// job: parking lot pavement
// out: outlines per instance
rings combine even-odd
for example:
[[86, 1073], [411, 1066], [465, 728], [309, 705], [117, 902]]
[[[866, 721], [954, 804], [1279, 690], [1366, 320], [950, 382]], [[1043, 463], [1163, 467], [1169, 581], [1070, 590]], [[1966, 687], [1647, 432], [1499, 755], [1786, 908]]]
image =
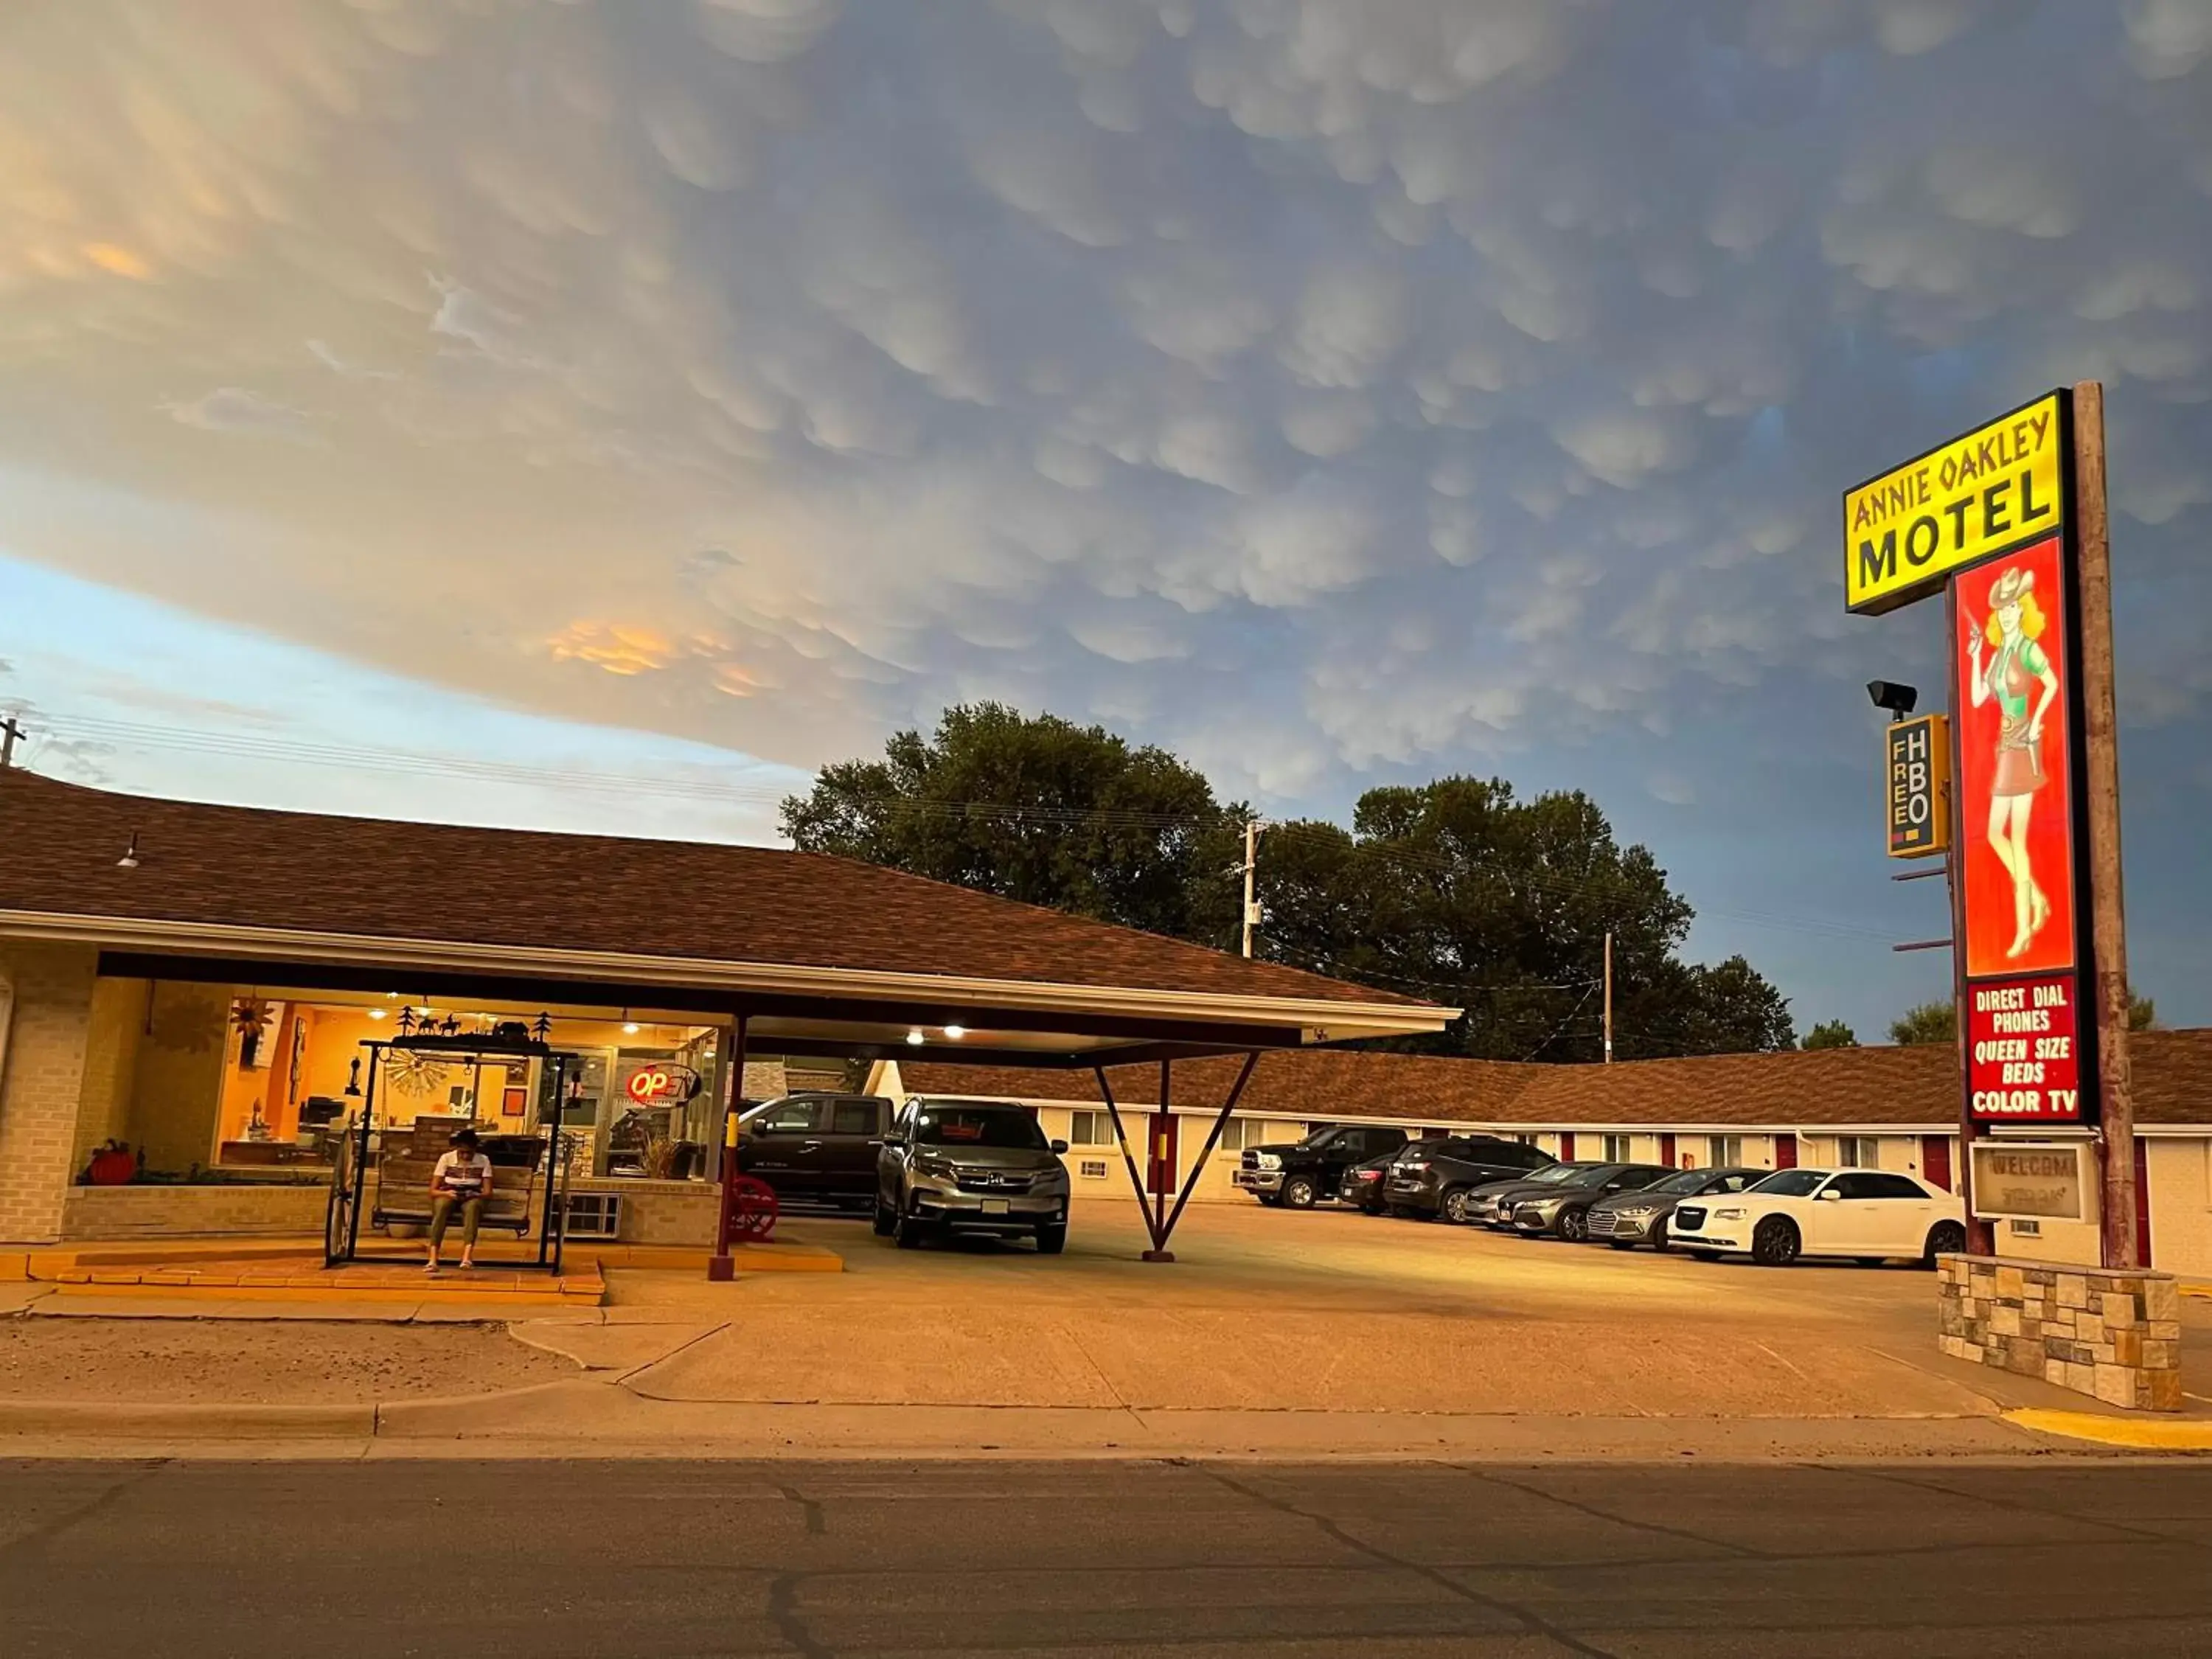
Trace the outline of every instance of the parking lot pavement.
[[[1176, 1239], [1176, 1264], [1144, 1264], [1133, 1203], [1079, 1205], [1064, 1257], [986, 1243], [900, 1252], [857, 1224], [807, 1221], [793, 1232], [836, 1238], [848, 1261], [845, 1274], [745, 1281], [726, 1303], [732, 1326], [631, 1378], [629, 1387], [658, 1400], [988, 1406], [1775, 1417], [1949, 1416], [1990, 1411], [1979, 1374], [1935, 1353], [1933, 1281], [1915, 1270], [1802, 1267], [1783, 1272], [1511, 1237], [1329, 1210], [1292, 1214], [1242, 1205], [1192, 1206]], [[612, 1274], [617, 1312], [698, 1309], [711, 1290], [686, 1278]]]
[[801, 1653], [1313, 1655], [1355, 1644], [1395, 1654], [1743, 1659], [1748, 1656], [2202, 1654], [2212, 1650], [2212, 1467], [2069, 1463], [2007, 1468], [1301, 1465], [445, 1463], [0, 1465], [0, 1586], [10, 1659], [419, 1654], [431, 1659]]

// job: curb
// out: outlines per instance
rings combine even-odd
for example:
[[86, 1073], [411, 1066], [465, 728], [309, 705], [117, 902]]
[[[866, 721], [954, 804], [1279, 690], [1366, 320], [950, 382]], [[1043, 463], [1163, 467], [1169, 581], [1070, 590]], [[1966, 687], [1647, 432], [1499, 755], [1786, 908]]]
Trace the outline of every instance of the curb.
[[85, 1435], [117, 1437], [272, 1438], [276, 1437], [370, 1438], [377, 1432], [377, 1407], [374, 1405], [176, 1405], [39, 1401], [0, 1401], [0, 1435]]
[[2030, 1431], [2087, 1443], [2129, 1449], [2184, 1453], [2212, 1453], [2212, 1421], [2129, 1419], [2054, 1409], [2032, 1408], [2005, 1412], [2003, 1420]]

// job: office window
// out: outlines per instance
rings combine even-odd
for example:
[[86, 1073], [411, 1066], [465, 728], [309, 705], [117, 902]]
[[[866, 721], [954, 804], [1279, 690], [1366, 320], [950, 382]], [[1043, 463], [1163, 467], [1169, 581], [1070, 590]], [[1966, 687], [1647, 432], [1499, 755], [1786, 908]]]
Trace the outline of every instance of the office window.
[[1074, 1146], [1110, 1146], [1116, 1143], [1110, 1114], [1102, 1110], [1077, 1110], [1071, 1113], [1070, 1143]]
[[1608, 1134], [1602, 1136], [1602, 1161], [1608, 1163], [1626, 1163], [1632, 1160], [1632, 1138], [1629, 1134]]
[[1741, 1136], [1728, 1135], [1708, 1137], [1708, 1163], [1711, 1167], [1720, 1168], [1741, 1166], [1742, 1163], [1742, 1139]]
[[1837, 1165], [1840, 1168], [1860, 1169], [1876, 1169], [1880, 1164], [1878, 1141], [1875, 1137], [1857, 1136], [1839, 1136], [1837, 1139]]

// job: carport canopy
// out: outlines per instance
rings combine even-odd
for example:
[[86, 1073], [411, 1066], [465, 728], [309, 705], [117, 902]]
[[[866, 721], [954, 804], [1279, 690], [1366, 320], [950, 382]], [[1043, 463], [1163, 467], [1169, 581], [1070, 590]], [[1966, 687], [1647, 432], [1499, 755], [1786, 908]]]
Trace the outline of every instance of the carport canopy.
[[[1458, 1010], [840, 858], [757, 847], [415, 823], [122, 795], [16, 770], [0, 774], [0, 935], [95, 945], [104, 975], [370, 994], [565, 1011], [617, 1009], [726, 1021], [737, 1042], [726, 1074], [740, 1079], [744, 1054], [954, 1060], [1003, 1066], [1097, 1068], [1156, 1061], [1440, 1031]], [[1154, 1254], [1164, 1257], [1174, 1223], [1162, 1200], [1146, 1207]], [[1216, 1121], [1209, 1151], [1250, 1070], [1249, 1061]], [[1123, 1152], [1141, 1204], [1146, 1198], [1122, 1133]]]

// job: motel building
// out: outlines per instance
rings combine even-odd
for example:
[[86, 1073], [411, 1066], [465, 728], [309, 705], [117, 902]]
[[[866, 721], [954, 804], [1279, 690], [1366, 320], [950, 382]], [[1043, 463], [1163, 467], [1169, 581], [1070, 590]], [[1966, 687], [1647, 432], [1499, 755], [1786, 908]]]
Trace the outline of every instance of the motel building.
[[[1960, 1085], [1955, 1050], [1942, 1046], [1866, 1048], [1568, 1066], [1510, 1063], [1338, 1049], [1264, 1054], [1193, 1190], [1192, 1202], [1254, 1202], [1231, 1185], [1244, 1147], [1297, 1140], [1313, 1129], [1336, 1124], [1395, 1126], [1410, 1135], [1486, 1133], [1525, 1140], [1560, 1158], [1663, 1164], [1674, 1167], [1850, 1167], [1904, 1171], [1956, 1191]], [[2148, 1210], [2137, 1238], [2147, 1264], [2187, 1277], [2212, 1278], [2212, 1030], [2139, 1032], [2130, 1042], [2137, 1113], [2136, 1174]], [[1049, 1134], [1067, 1140], [1074, 1193], [1129, 1197], [1130, 1180], [1110, 1120], [1091, 1073], [1010, 1073], [986, 1066], [893, 1060], [874, 1079], [878, 1092], [1021, 1099], [1036, 1107]], [[1994, 1223], [2000, 1255], [2093, 1265], [2099, 1260], [2093, 1160], [2083, 1160], [2091, 1180], [2083, 1220], [2018, 1219]], [[1178, 1191], [1203, 1154], [1226, 1060], [1199, 1060], [1188, 1066], [1190, 1105], [1173, 1104], [1168, 1139]], [[1158, 1068], [1109, 1070], [1109, 1083], [1148, 1185], [1166, 1175], [1152, 1152]]]
[[1150, 1072], [1209, 1056], [1442, 1030], [1453, 1010], [840, 859], [763, 848], [425, 824], [149, 799], [82, 787], [15, 769], [0, 775], [0, 1246], [168, 1237], [322, 1236], [348, 1123], [371, 1124], [362, 1237], [404, 1236], [425, 1208], [429, 1164], [459, 1125], [473, 1125], [495, 1166], [494, 1200], [519, 1238], [542, 1226], [550, 1125], [562, 1129], [558, 1197], [572, 1237], [701, 1247], [712, 1240], [732, 1103], [773, 1097], [806, 1066], [833, 1080], [851, 1055], [980, 1058], [1006, 1072], [1142, 1060]]
[[[368, 1202], [399, 1212], [457, 1125], [476, 1126], [528, 1233], [543, 1194], [546, 1125], [560, 1111], [559, 1197], [573, 1237], [702, 1247], [712, 1239], [731, 1103], [863, 1079], [870, 1091], [1022, 1101], [1065, 1141], [1075, 1197], [1131, 1202], [1128, 1173], [1093, 1067], [1103, 1067], [1148, 1184], [1201, 1201], [1249, 1203], [1230, 1186], [1243, 1148], [1336, 1123], [1518, 1136], [1564, 1159], [1888, 1168], [1951, 1186], [1958, 1169], [1956, 1059], [1950, 1048], [1870, 1048], [1562, 1066], [1422, 1057], [1325, 1046], [1443, 1030], [1453, 1009], [1012, 902], [852, 861], [773, 849], [434, 825], [165, 801], [90, 789], [12, 769], [0, 783], [0, 1247], [164, 1237], [313, 1237], [323, 1233], [343, 1129], [368, 1115], [379, 1152]], [[2212, 1276], [2212, 1033], [2143, 1033], [2133, 1047], [2148, 1260], [2178, 1273]], [[1999, 1249], [2019, 1256], [2094, 1262], [2095, 1218], [2000, 1223]], [[381, 1201], [383, 1171], [404, 1170], [405, 1194]], [[1224, 1103], [1234, 1106], [1212, 1153], [1203, 1149]]]

